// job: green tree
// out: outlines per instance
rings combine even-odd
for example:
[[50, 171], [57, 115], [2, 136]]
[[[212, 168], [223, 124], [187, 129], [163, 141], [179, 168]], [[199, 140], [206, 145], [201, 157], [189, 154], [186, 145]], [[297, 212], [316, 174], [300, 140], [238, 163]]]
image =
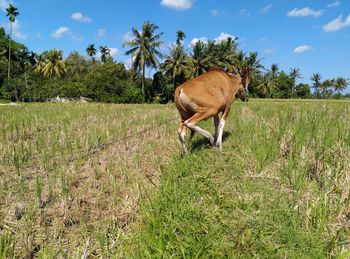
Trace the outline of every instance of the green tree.
[[258, 58], [258, 53], [256, 52], [250, 52], [248, 57], [242, 51], [238, 51], [235, 57], [234, 66], [234, 71], [235, 73], [245, 77], [248, 79], [248, 83], [257, 76], [260, 75], [261, 71], [263, 67], [260, 62], [262, 61]]
[[225, 69], [229, 71], [234, 71], [236, 53], [237, 49], [237, 44], [234, 39], [230, 37], [225, 40], [218, 42], [214, 52], [213, 55], [217, 57], [217, 63], [216, 65]]
[[279, 73], [279, 68], [278, 64], [272, 64], [271, 67], [270, 71], [271, 77], [271, 79], [276, 79], [278, 77]]
[[206, 45], [203, 41], [198, 41], [194, 44], [192, 53], [190, 55], [189, 62], [191, 69], [190, 77], [193, 78], [198, 76], [206, 72], [208, 68], [210, 68], [209, 62], [209, 58], [207, 54]]
[[25, 84], [26, 89], [28, 89], [28, 81], [27, 77], [28, 71], [35, 67], [36, 63], [36, 55], [34, 52], [30, 52], [25, 49], [22, 49], [18, 54], [18, 58], [19, 58], [18, 62], [20, 67], [22, 71], [24, 76]]
[[296, 85], [296, 80], [302, 78], [301, 74], [300, 69], [296, 68], [290, 68], [290, 72], [289, 75], [293, 81], [294, 82], [292, 86], [291, 93], [291, 97], [293, 97], [294, 92]]
[[70, 53], [70, 54], [65, 60], [65, 64], [67, 69], [67, 73], [66, 76], [70, 78], [73, 78], [77, 80], [81, 79], [85, 75], [86, 75], [88, 68], [88, 63], [83, 55], [81, 55], [76, 51], [74, 51]]
[[293, 83], [294, 83], [292, 79], [290, 78], [288, 74], [283, 71], [281, 71], [278, 76], [274, 79], [274, 84], [275, 84], [277, 88], [274, 94], [274, 97], [281, 98], [290, 98], [290, 95]]
[[322, 96], [323, 100], [324, 99], [330, 96], [331, 94], [331, 89], [334, 85], [334, 79], [329, 79], [322, 81], [320, 85], [320, 89]]
[[180, 45], [174, 45], [168, 50], [170, 50], [170, 54], [165, 56], [165, 60], [164, 61], [161, 65], [161, 69], [164, 71], [165, 75], [170, 77], [172, 80], [174, 89], [175, 89], [177, 85], [177, 81], [178, 77], [182, 75], [184, 77], [185, 73], [189, 70], [188, 59], [186, 54], [182, 46]]
[[101, 61], [102, 63], [106, 63], [106, 62], [108, 58], [109, 56], [110, 58], [110, 49], [106, 46], [100, 46]]
[[19, 14], [18, 9], [11, 4], [9, 4], [9, 5], [6, 9], [6, 16], [8, 16], [10, 21], [10, 34], [9, 45], [8, 62], [8, 85], [10, 82], [11, 58], [11, 51], [12, 33], [12, 28], [13, 24], [15, 21], [16, 16], [20, 15]]
[[313, 83], [312, 87], [314, 88], [314, 92], [316, 96], [316, 98], [319, 98], [320, 91], [321, 85], [321, 75], [318, 73], [314, 73], [310, 78], [311, 81], [313, 81]]
[[310, 86], [307, 84], [299, 83], [301, 84], [298, 84], [295, 88], [295, 95], [300, 98], [309, 98], [311, 97], [311, 93]]
[[180, 46], [182, 42], [186, 36], [184, 32], [180, 30], [179, 29], [176, 33], [176, 37], [177, 37], [176, 41], [176, 45]]
[[93, 60], [94, 60], [93, 56], [95, 56], [97, 52], [96, 48], [95, 48], [94, 44], [89, 44], [86, 50], [87, 55]]
[[335, 79], [334, 86], [334, 90], [339, 93], [347, 88], [349, 84], [349, 81], [346, 79], [342, 77], [339, 77]]
[[261, 81], [261, 83], [257, 85], [256, 89], [259, 97], [267, 98], [271, 98], [277, 87], [276, 83], [271, 74], [273, 74], [270, 72], [266, 72], [262, 77], [260, 81]]
[[63, 52], [60, 50], [53, 49], [45, 52], [39, 57], [39, 61], [36, 67], [35, 71], [40, 72], [45, 76], [56, 78], [60, 78], [67, 71], [65, 62], [62, 60]]
[[160, 28], [149, 21], [145, 21], [140, 32], [136, 27], [132, 28], [133, 39], [123, 44], [124, 48], [126, 46], [132, 47], [124, 53], [127, 55], [132, 55], [132, 66], [135, 71], [142, 71], [142, 93], [145, 99], [145, 67], [151, 67], [156, 68], [160, 65], [157, 57], [162, 57], [162, 55], [158, 48], [164, 43], [159, 39], [163, 33], [155, 33]]

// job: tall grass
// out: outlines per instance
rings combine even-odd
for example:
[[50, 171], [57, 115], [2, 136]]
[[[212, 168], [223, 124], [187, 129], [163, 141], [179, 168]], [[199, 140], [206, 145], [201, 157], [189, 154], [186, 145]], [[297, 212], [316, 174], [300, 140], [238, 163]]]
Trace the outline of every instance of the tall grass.
[[[282, 257], [334, 257], [347, 258], [350, 250], [350, 107], [347, 101], [264, 101], [254, 100], [246, 104], [236, 101], [226, 125], [222, 153], [211, 147], [201, 136], [195, 136], [189, 144], [192, 153], [185, 157], [180, 157], [180, 145], [177, 140], [176, 122], [172, 122], [134, 138], [107, 146], [102, 144], [128, 136], [177, 115], [173, 105], [52, 104], [37, 104], [0, 107], [0, 257], [34, 257], [45, 258], [68, 257], [130, 257], [134, 258], [151, 257], [257, 257], [261, 258]], [[202, 126], [213, 130], [212, 121], [206, 121]]]
[[137, 221], [139, 204], [143, 201], [146, 188], [154, 189], [153, 185], [157, 180], [161, 166], [167, 166], [177, 140], [171, 136], [176, 130], [176, 122], [170, 123], [121, 142], [106, 146], [102, 145], [135, 133], [178, 115], [172, 106], [156, 105], [149, 106], [145, 105], [73, 104], [29, 104], [31, 105], [3, 106], [0, 110], [0, 257], [52, 257], [100, 256], [105, 257], [117, 250], [121, 236], [125, 234], [131, 222]]
[[[144, 222], [129, 243], [129, 249], [126, 254], [133, 257], [184, 257], [188, 258], [207, 257], [240, 257], [279, 258], [283, 257], [298, 258], [303, 257], [324, 258], [349, 253], [350, 245], [350, 131], [349, 102], [269, 101], [253, 101], [247, 105], [242, 103], [235, 103], [227, 125], [223, 151], [220, 153], [214, 149], [207, 149], [202, 137], [197, 137], [191, 142], [192, 154], [184, 158], [175, 156], [172, 164], [161, 176], [159, 191], [154, 198], [143, 206], [142, 213]], [[212, 121], [204, 123], [204, 127], [211, 128]]]

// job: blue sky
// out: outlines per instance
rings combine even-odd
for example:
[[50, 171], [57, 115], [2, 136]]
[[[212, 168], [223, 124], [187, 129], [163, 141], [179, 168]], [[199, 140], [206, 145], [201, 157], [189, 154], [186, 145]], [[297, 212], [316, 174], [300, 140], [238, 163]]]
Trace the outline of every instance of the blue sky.
[[[253, 51], [258, 51], [263, 64], [268, 68], [273, 63], [277, 63], [281, 69], [288, 71], [292, 67], [300, 68], [304, 79], [300, 80], [308, 82], [312, 73], [320, 72], [324, 79], [339, 76], [350, 78], [350, 2], [343, 0], [293, 0], [288, 1], [266, 0], [253, 1], [233, 0], [143, 0], [126, 1], [106, 0], [95, 1], [90, 0], [0, 0], [0, 25], [8, 31], [8, 20], [3, 10], [10, 3], [18, 7], [20, 14], [14, 27], [14, 38], [28, 46], [31, 51], [40, 52], [54, 48], [63, 50], [66, 57], [73, 49], [85, 55], [85, 50], [88, 44], [93, 43], [97, 46], [106, 45], [112, 49], [112, 54], [116, 60], [128, 64], [130, 59], [123, 54], [127, 50], [122, 48], [122, 43], [130, 37], [129, 32], [134, 25], [139, 29], [144, 21], [149, 20], [159, 26], [159, 32], [164, 32], [162, 38], [164, 42], [163, 51], [167, 51], [167, 47], [175, 40], [175, 32], [180, 29], [186, 33], [185, 46], [190, 49], [191, 43], [197, 39], [221, 39], [228, 35], [238, 37], [239, 47], [246, 52]], [[151, 70], [148, 76], [152, 76]]]

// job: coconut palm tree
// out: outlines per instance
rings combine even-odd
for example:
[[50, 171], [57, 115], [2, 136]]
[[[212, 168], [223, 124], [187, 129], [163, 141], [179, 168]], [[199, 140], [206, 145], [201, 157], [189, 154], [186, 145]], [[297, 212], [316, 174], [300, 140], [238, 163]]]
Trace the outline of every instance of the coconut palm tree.
[[322, 97], [325, 99], [329, 94], [329, 89], [331, 89], [334, 85], [334, 79], [326, 79], [328, 80], [324, 80], [320, 85], [321, 93], [322, 93]]
[[279, 68], [278, 64], [275, 64], [275, 63], [271, 65], [271, 70], [270, 68], [271, 74], [271, 79], [276, 79], [278, 76], [279, 72]]
[[312, 87], [314, 88], [317, 98], [319, 97], [319, 93], [321, 86], [322, 82], [321, 84], [321, 75], [318, 73], [314, 73], [310, 78], [311, 81], [313, 81], [313, 83]]
[[96, 48], [95, 48], [94, 44], [89, 44], [86, 50], [88, 56], [93, 60], [94, 60], [93, 56], [95, 56], [97, 52]]
[[272, 79], [271, 72], [266, 72], [262, 77], [262, 83], [260, 83], [257, 87], [257, 91], [258, 89], [259, 96], [266, 98], [271, 98], [274, 91], [277, 87], [275, 80], [276, 79]]
[[12, 26], [15, 21], [16, 16], [20, 15], [19, 14], [18, 9], [11, 4], [9, 4], [9, 5], [6, 9], [6, 16], [8, 16], [10, 21], [10, 34], [9, 45], [8, 62], [8, 85], [10, 81], [11, 57], [11, 52], [12, 34]]
[[337, 77], [339, 78], [335, 79], [334, 88], [334, 90], [338, 92], [339, 93], [347, 88], [349, 84], [349, 81], [346, 79], [341, 77]]
[[140, 32], [136, 27], [132, 28], [133, 39], [123, 44], [123, 47], [127, 46], [132, 47], [124, 53], [127, 55], [132, 55], [132, 66], [135, 71], [142, 71], [142, 94], [145, 99], [145, 67], [151, 67], [156, 68], [160, 65], [157, 57], [162, 57], [162, 55], [158, 48], [164, 43], [159, 39], [163, 33], [155, 33], [160, 28], [149, 21], [145, 21]]
[[198, 76], [206, 72], [209, 67], [209, 63], [210, 57], [208, 57], [207, 48], [205, 43], [201, 41], [198, 41], [194, 44], [192, 53], [190, 54], [189, 63], [191, 68], [191, 72], [190, 77], [193, 78]]
[[263, 67], [260, 63], [262, 59], [258, 59], [258, 53], [256, 52], [250, 52], [248, 57], [244, 53], [240, 51], [236, 56], [236, 68], [238, 68], [238, 74], [242, 75], [246, 74], [250, 80], [256, 76], [256, 75], [260, 73], [260, 72]]
[[181, 44], [183, 40], [186, 36], [184, 32], [180, 30], [179, 29], [176, 33], [176, 37], [177, 37], [176, 41], [176, 45], [179, 45], [177, 46], [181, 45]]
[[100, 46], [101, 60], [102, 63], [106, 63], [108, 57], [110, 57], [110, 49], [106, 46]]
[[23, 50], [21, 50], [18, 54], [18, 63], [23, 72], [26, 88], [28, 88], [27, 73], [28, 69], [33, 68], [36, 64], [36, 55], [34, 52], [30, 52], [25, 49]]
[[292, 77], [293, 83], [291, 91], [291, 97], [293, 96], [295, 87], [296, 87], [296, 79], [298, 79], [302, 78], [301, 74], [300, 69], [296, 68], [290, 68], [290, 72], [289, 75], [291, 79]]
[[37, 65], [35, 71], [40, 72], [41, 72], [46, 76], [56, 78], [60, 78], [67, 71], [66, 69], [66, 65], [62, 58], [64, 53], [60, 50], [52, 49], [54, 50], [47, 51], [45, 52], [38, 58], [39, 60]]
[[217, 65], [221, 67], [225, 68], [229, 71], [234, 71], [235, 60], [237, 48], [237, 44], [236, 44], [235, 40], [230, 37], [218, 43], [217, 44], [215, 56], [216, 54], [218, 58], [218, 62]]
[[163, 70], [166, 75], [171, 77], [173, 81], [174, 89], [176, 88], [176, 81], [177, 77], [181, 75], [185, 75], [186, 77], [186, 74], [189, 69], [188, 58], [182, 46], [180, 45], [173, 45], [170, 49], [170, 54], [165, 56], [165, 60], [161, 65], [161, 69]]

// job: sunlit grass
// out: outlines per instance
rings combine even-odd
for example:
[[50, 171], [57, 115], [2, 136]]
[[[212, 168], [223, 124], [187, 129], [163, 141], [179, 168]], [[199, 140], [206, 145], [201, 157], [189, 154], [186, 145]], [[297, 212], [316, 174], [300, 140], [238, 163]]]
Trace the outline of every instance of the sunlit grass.
[[[350, 247], [350, 103], [346, 101], [282, 100], [253, 100], [248, 103], [235, 102], [226, 126], [222, 153], [210, 147], [201, 136], [195, 136], [189, 144], [191, 154], [181, 158], [175, 121], [133, 138], [106, 146], [102, 144], [128, 136], [177, 116], [174, 105], [54, 104], [38, 104], [11, 106], [0, 106], [0, 218], [0, 257], [14, 257], [35, 256], [43, 258], [67, 257], [108, 257], [119, 256], [131, 258], [154, 257], [258, 257], [262, 258], [287, 257], [295, 258], [304, 257], [322, 258], [348, 254]], [[206, 128], [213, 130], [212, 120], [200, 124]]]
[[[307, 101], [263, 101], [255, 100], [247, 104], [235, 103], [226, 128], [226, 138], [222, 154], [215, 150], [206, 148], [201, 137], [196, 137], [191, 143], [192, 153], [185, 158], [175, 157], [173, 163], [161, 177], [160, 191], [153, 200], [143, 207], [144, 223], [133, 238], [127, 254], [137, 257], [165, 258], [176, 257], [216, 257], [300, 258], [305, 257], [322, 258], [346, 253], [350, 248], [350, 206], [350, 131], [349, 102]], [[207, 128], [211, 127], [212, 121], [204, 123]]]
[[28, 104], [30, 105], [6, 106], [0, 107], [0, 228], [2, 253], [6, 256], [13, 254], [19, 257], [41, 255], [78, 257], [85, 253], [98, 256], [108, 256], [116, 250], [120, 243], [119, 239], [126, 231], [131, 223], [137, 221], [139, 204], [144, 200], [145, 190], [153, 189], [160, 173], [160, 167], [164, 167], [170, 163], [170, 158], [176, 144], [173, 134], [176, 130], [176, 122], [169, 123], [126, 140], [106, 146], [103, 145], [136, 133], [177, 116], [174, 106], [156, 105], [65, 104]]

